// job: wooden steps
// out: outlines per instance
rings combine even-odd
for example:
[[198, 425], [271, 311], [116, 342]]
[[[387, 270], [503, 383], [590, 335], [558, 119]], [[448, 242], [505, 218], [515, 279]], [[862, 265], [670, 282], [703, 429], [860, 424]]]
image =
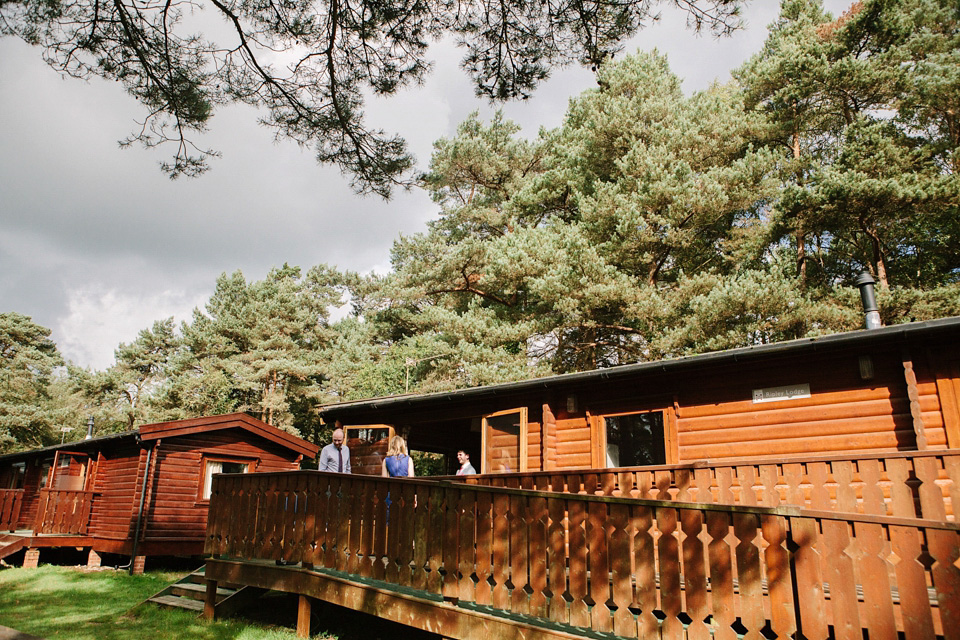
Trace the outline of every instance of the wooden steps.
[[[199, 613], [203, 612], [206, 593], [205, 567], [202, 567], [165, 588], [145, 601], [164, 607], [179, 608]], [[219, 584], [216, 593], [216, 611], [218, 616], [225, 617], [230, 615], [266, 591], [265, 590], [241, 585]]]
[[0, 559], [6, 558], [27, 546], [29, 542], [29, 538], [12, 534], [4, 534], [0, 536]]

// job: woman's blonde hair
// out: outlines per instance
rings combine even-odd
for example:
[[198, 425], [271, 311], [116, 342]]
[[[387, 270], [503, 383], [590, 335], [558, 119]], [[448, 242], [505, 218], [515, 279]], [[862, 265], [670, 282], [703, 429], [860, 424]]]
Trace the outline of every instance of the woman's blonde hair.
[[409, 455], [406, 443], [403, 437], [395, 434], [390, 440], [387, 455], [389, 457], [400, 455]]

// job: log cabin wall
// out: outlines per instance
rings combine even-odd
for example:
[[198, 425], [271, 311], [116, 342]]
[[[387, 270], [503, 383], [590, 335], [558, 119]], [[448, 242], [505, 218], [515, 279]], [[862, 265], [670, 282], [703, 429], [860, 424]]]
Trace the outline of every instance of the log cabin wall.
[[230, 429], [162, 439], [157, 446], [156, 466], [151, 475], [150, 493], [145, 509], [143, 541], [170, 542], [181, 540], [201, 540], [205, 534], [208, 501], [201, 496], [205, 459], [232, 460], [251, 464], [248, 472], [263, 472], [295, 470], [299, 468], [297, 453], [241, 429]]
[[[901, 352], [872, 355], [873, 378], [861, 380], [859, 353], [851, 352], [806, 362], [784, 359], [757, 366], [726, 366], [682, 376], [669, 375], [639, 379], [627, 384], [609, 384], [603, 389], [580, 394], [585, 412], [572, 415], [557, 409], [557, 469], [607, 466], [597, 456], [602, 445], [602, 416], [633, 411], [662, 410], [666, 415], [665, 437], [669, 440], [671, 431], [676, 435], [676, 455], [672, 461], [668, 451], [667, 462], [681, 463], [695, 460], [746, 457], [774, 457], [819, 452], [914, 450], [918, 445]], [[918, 404], [927, 448], [947, 448], [947, 434], [934, 371], [925, 357], [923, 362], [914, 360]], [[793, 385], [809, 385], [811, 397], [754, 403], [752, 391]], [[598, 425], [591, 424], [590, 415], [598, 416]], [[671, 408], [670, 396], [677, 400]]]
[[91, 519], [90, 536], [110, 540], [125, 540], [132, 536], [134, 525], [136, 502], [135, 498], [146, 463], [146, 452], [132, 440], [109, 447], [98, 455], [98, 470], [93, 489], [98, 495], [94, 503]]
[[[608, 467], [619, 457], [619, 466], [681, 463], [705, 459], [772, 458], [811, 453], [864, 452], [960, 448], [960, 317], [721, 352], [452, 392], [371, 400], [323, 407], [320, 412], [326, 421], [339, 420], [345, 425], [377, 422], [404, 426], [413, 441], [436, 444], [436, 450], [450, 454], [469, 440], [468, 425], [484, 416], [527, 409], [527, 471]], [[661, 462], [627, 461], [615, 444], [606, 442], [609, 429], [637, 429], [638, 425], [662, 439]], [[482, 460], [472, 459], [479, 472]]]

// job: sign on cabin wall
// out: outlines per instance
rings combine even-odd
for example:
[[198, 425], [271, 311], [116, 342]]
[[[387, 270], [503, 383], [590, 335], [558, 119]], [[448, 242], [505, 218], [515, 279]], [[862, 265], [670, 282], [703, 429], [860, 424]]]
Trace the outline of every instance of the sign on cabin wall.
[[810, 387], [807, 382], [802, 384], [798, 384], [775, 387], [759, 389], [754, 389], [752, 393], [753, 403], [758, 403], [778, 401], [810, 397]]

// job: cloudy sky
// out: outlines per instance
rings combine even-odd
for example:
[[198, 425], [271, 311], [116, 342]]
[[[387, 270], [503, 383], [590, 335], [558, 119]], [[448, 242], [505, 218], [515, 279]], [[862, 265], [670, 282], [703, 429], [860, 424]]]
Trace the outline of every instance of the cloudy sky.
[[[290, 143], [274, 144], [270, 131], [256, 125], [256, 111], [242, 106], [218, 111], [200, 145], [218, 149], [223, 155], [202, 178], [171, 181], [158, 170], [158, 162], [167, 158], [166, 150], [118, 149], [117, 141], [132, 133], [143, 110], [114, 83], [65, 79], [42, 62], [40, 50], [8, 37], [0, 41], [0, 312], [16, 311], [51, 329], [64, 356], [81, 365], [101, 369], [111, 365], [117, 344], [133, 340], [139, 330], [166, 316], [184, 320], [211, 295], [218, 274], [240, 270], [249, 279], [261, 279], [271, 267], [288, 263], [306, 268], [321, 262], [362, 272], [389, 270], [389, 248], [398, 235], [419, 232], [438, 210], [422, 192], [397, 193], [391, 201], [355, 196], [336, 168], [317, 166], [310, 152]], [[475, 109], [488, 116], [495, 108], [474, 97], [469, 81], [458, 68], [459, 57], [441, 44], [433, 73], [425, 86], [367, 105], [370, 124], [403, 134], [425, 168], [434, 140], [454, 134], [457, 124]], [[754, 0], [746, 10], [747, 28], [720, 40], [686, 31], [682, 14], [665, 8], [661, 22], [642, 32], [626, 51], [657, 49], [665, 53], [688, 93], [729, 77], [729, 72], [761, 47], [768, 25], [777, 17], [777, 2]], [[541, 87], [533, 99], [503, 107], [531, 138], [541, 126], [559, 126], [569, 98], [595, 85], [591, 72], [567, 68]], [[851, 0], [829, 0], [824, 4], [837, 16]]]

